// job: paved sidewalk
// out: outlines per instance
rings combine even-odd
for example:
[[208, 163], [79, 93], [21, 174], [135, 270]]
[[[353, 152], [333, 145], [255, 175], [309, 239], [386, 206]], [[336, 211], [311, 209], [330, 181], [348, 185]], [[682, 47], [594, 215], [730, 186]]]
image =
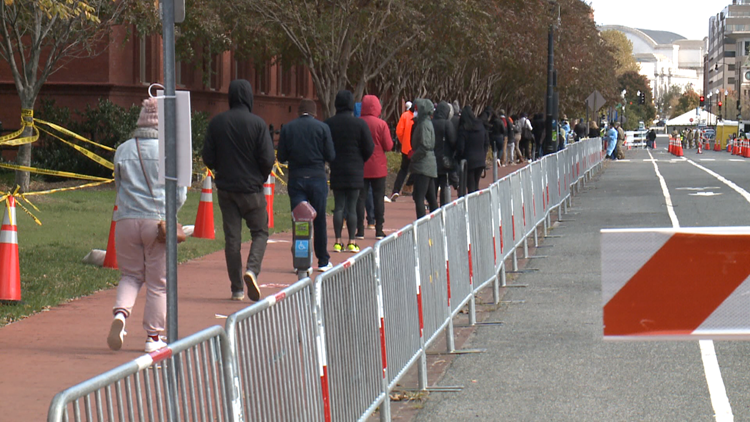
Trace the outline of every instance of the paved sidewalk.
[[[112, 315], [111, 310], [115, 300], [115, 289], [110, 289], [64, 304], [1, 328], [0, 335], [0, 421], [36, 421], [45, 420], [50, 401], [56, 393], [142, 355], [146, 336], [141, 326], [145, 293], [141, 292], [127, 328], [129, 333], [121, 351], [114, 352], [107, 349], [106, 340]], [[250, 301], [236, 302], [229, 300], [230, 290], [223, 250], [178, 266], [179, 300], [178, 304], [180, 337], [184, 337], [212, 325], [224, 325], [226, 316], [250, 305]], [[296, 278], [291, 265], [291, 233], [280, 233], [270, 238], [259, 280], [263, 296], [272, 294], [295, 282]], [[385, 234], [398, 230], [411, 223], [415, 216], [414, 203], [411, 197], [400, 197], [396, 203], [386, 203]], [[358, 242], [363, 249], [375, 243], [374, 230], [366, 230], [366, 239]], [[337, 264], [353, 255], [346, 253], [332, 253], [332, 263]], [[500, 178], [521, 166], [500, 167]], [[332, 222], [328, 216], [329, 248], [333, 246]], [[488, 178], [482, 179], [482, 187], [488, 186], [492, 177], [488, 170]], [[249, 242], [243, 245], [243, 257], [247, 257]]]

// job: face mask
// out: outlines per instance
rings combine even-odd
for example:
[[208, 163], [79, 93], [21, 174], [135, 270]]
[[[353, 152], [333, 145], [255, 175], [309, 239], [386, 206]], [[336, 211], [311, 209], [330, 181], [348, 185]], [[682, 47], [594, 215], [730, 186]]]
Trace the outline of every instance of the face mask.
[[418, 112], [416, 111], [415, 110], [413, 115], [415, 119], [416, 118], [418, 117]]

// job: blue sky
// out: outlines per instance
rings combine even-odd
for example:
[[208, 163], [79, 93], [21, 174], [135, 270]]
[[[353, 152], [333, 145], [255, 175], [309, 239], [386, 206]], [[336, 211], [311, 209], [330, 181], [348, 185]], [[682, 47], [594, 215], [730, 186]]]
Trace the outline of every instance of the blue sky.
[[731, 0], [631, 0], [627, 1], [619, 0], [584, 0], [592, 6], [596, 23], [600, 25], [622, 25], [637, 28], [670, 31], [681, 35], [689, 39], [696, 39], [701, 40], [708, 35], [708, 19], [722, 11], [724, 7], [731, 4]]

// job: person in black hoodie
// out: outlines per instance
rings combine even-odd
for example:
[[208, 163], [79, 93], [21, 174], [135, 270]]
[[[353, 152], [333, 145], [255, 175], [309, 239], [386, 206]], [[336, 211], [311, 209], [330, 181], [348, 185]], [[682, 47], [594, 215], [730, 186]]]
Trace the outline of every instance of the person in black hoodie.
[[[260, 290], [257, 282], [268, 239], [268, 219], [263, 185], [270, 173], [275, 160], [273, 143], [266, 123], [258, 116], [252, 113], [253, 97], [251, 84], [245, 79], [231, 81], [228, 92], [230, 109], [214, 117], [209, 124], [202, 153], [205, 165], [214, 172], [225, 237], [225, 254], [228, 274], [231, 282], [232, 300], [244, 300], [243, 279], [247, 286], [249, 298], [254, 301], [260, 300]], [[243, 271], [241, 252], [241, 235], [243, 218], [251, 232], [252, 242], [246, 266]]]
[[317, 110], [315, 102], [310, 99], [302, 99], [298, 109], [298, 118], [282, 126], [279, 140], [277, 157], [280, 162], [288, 162], [289, 168], [289, 179], [287, 184], [291, 210], [305, 200], [316, 210], [316, 216], [313, 222], [314, 230], [314, 246], [315, 254], [318, 260], [318, 271], [323, 272], [331, 268], [330, 256], [327, 250], [327, 235], [326, 212], [328, 189], [325, 167], [326, 162], [330, 163], [335, 159], [335, 154], [329, 127], [315, 118]]
[[489, 145], [489, 136], [482, 121], [475, 116], [470, 106], [465, 106], [461, 114], [458, 133], [457, 144], [459, 157], [467, 161], [467, 171], [468, 175], [467, 184], [467, 189], [469, 193], [473, 192], [478, 190], [479, 181], [485, 168], [486, 157]]
[[534, 139], [534, 147], [535, 159], [540, 159], [543, 155], [543, 140], [545, 132], [545, 119], [543, 113], [536, 113], [532, 119], [532, 131]]
[[[338, 252], [345, 251], [355, 253], [360, 251], [355, 241], [355, 232], [357, 228], [357, 203], [360, 193], [364, 186], [364, 164], [373, 153], [374, 145], [369, 127], [365, 121], [354, 116], [354, 97], [350, 91], [344, 90], [338, 92], [335, 101], [336, 115], [324, 121], [329, 126], [335, 151], [335, 159], [331, 163], [330, 186], [334, 193], [334, 212], [333, 221], [335, 238], [334, 251]], [[341, 236], [345, 213], [349, 239], [345, 248], [341, 240]]]
[[435, 135], [435, 142], [434, 153], [436, 158], [437, 168], [436, 194], [440, 201], [441, 206], [447, 204], [451, 199], [448, 177], [448, 173], [456, 168], [455, 159], [456, 135], [452, 122], [448, 119], [451, 107], [447, 102], [443, 101], [438, 104], [434, 113], [432, 123]]

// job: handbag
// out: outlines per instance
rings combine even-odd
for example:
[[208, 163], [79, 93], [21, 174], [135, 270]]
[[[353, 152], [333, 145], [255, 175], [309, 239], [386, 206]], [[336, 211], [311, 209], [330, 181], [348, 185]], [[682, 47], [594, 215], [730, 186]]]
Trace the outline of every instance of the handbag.
[[[141, 154], [139, 140], [135, 138], [138, 156], [143, 174], [154, 204], [158, 211], [150, 182], [146, 173]], [[156, 240], [160, 243], [166, 243], [167, 233], [165, 220], [160, 220], [157, 224], [157, 235]], [[180, 223], [176, 223], [176, 232], [177, 243], [181, 243], [185, 241], [187, 237]]]

